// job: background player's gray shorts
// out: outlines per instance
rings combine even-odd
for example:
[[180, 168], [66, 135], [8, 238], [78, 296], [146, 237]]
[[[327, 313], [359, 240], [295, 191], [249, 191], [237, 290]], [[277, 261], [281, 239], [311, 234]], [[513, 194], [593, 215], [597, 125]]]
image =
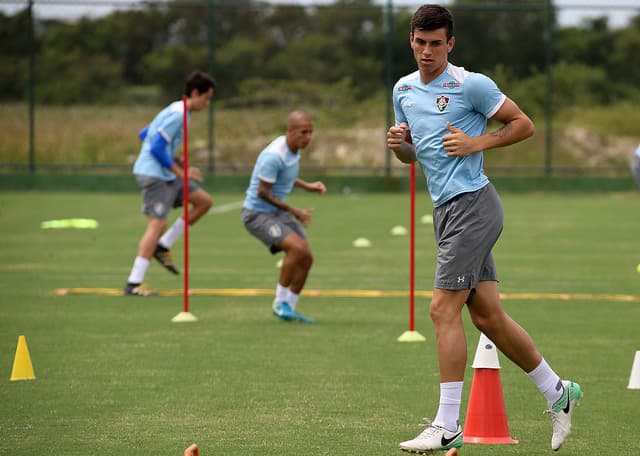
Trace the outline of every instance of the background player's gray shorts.
[[474, 289], [479, 281], [498, 281], [497, 272], [491, 251], [503, 228], [503, 207], [495, 188], [489, 183], [480, 190], [459, 195], [439, 207], [434, 208], [433, 214], [435, 238], [438, 248], [438, 255], [434, 286], [439, 289], [452, 290]]
[[269, 212], [258, 212], [243, 208], [241, 215], [242, 221], [247, 231], [260, 240], [268, 247], [272, 254], [274, 254], [282, 250], [280, 246], [285, 237], [293, 231], [306, 240], [306, 233], [301, 225], [296, 221], [294, 217], [287, 212], [283, 211]]
[[[136, 180], [142, 193], [143, 201], [142, 212], [150, 217], [160, 219], [166, 219], [171, 209], [183, 206], [183, 181], [179, 179], [175, 179], [171, 181], [165, 181], [155, 177], [140, 175], [136, 175]], [[189, 193], [194, 192], [200, 188], [196, 183], [189, 181]]]

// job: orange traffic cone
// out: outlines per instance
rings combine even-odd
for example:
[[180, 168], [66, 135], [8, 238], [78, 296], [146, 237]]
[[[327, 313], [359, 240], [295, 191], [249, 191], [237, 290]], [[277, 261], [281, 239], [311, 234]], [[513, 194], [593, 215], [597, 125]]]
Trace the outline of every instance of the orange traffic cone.
[[499, 372], [500, 367], [496, 347], [485, 335], [481, 334], [473, 364], [474, 373], [463, 434], [463, 443], [496, 444], [514, 444], [519, 442], [510, 436], [507, 420]]
[[198, 448], [197, 444], [193, 443], [193, 444], [186, 448], [184, 452], [184, 456], [198, 456], [199, 454]]

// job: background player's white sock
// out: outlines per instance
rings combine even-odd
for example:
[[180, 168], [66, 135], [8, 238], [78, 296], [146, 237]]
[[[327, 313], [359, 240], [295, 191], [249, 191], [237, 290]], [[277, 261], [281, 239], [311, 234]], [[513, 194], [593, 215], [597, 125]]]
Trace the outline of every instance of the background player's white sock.
[[179, 217], [174, 223], [163, 235], [160, 239], [158, 243], [165, 248], [169, 249], [178, 238], [184, 234], [185, 225], [183, 217]]
[[139, 284], [143, 282], [145, 274], [150, 262], [147, 259], [137, 256], [134, 261], [134, 263], [130, 275], [128, 279], [128, 283]]

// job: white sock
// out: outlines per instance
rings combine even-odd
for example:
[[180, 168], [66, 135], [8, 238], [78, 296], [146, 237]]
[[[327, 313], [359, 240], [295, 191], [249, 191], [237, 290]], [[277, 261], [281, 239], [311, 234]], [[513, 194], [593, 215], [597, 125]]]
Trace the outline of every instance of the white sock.
[[183, 217], [179, 217], [174, 223], [163, 235], [160, 239], [158, 243], [165, 248], [169, 249], [178, 238], [184, 234], [185, 226]]
[[289, 290], [288, 296], [287, 296], [286, 300], [292, 310], [295, 310], [296, 308], [299, 297], [299, 294], [294, 293]]
[[289, 291], [288, 287], [284, 287], [278, 283], [276, 289], [275, 300], [277, 304], [287, 301], [287, 299]]
[[563, 394], [563, 389], [560, 377], [557, 375], [543, 358], [539, 365], [533, 370], [526, 374], [529, 376], [546, 398], [549, 405], [551, 405], [557, 401]]
[[146, 271], [149, 265], [150, 261], [144, 258], [137, 256], [134, 261], [134, 263], [130, 275], [128, 279], [128, 283], [140, 284], [143, 282]]
[[432, 424], [443, 427], [450, 431], [457, 431], [463, 386], [463, 381], [459, 382], [450, 382], [440, 383], [440, 400], [437, 414]]

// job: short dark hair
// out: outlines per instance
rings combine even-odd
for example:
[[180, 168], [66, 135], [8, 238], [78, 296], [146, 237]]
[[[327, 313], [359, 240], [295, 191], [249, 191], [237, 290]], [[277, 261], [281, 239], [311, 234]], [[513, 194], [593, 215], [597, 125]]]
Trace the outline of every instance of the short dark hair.
[[447, 9], [439, 5], [431, 4], [425, 4], [418, 8], [418, 9], [414, 14], [411, 23], [411, 34], [416, 30], [425, 31], [431, 31], [443, 28], [447, 29], [446, 30], [447, 41], [451, 39], [453, 35], [454, 24], [452, 15]]
[[193, 89], [196, 89], [200, 94], [208, 92], [211, 89], [216, 89], [216, 82], [214, 78], [208, 74], [199, 70], [194, 70], [189, 76], [186, 81], [185, 92], [186, 96], [190, 96]]

